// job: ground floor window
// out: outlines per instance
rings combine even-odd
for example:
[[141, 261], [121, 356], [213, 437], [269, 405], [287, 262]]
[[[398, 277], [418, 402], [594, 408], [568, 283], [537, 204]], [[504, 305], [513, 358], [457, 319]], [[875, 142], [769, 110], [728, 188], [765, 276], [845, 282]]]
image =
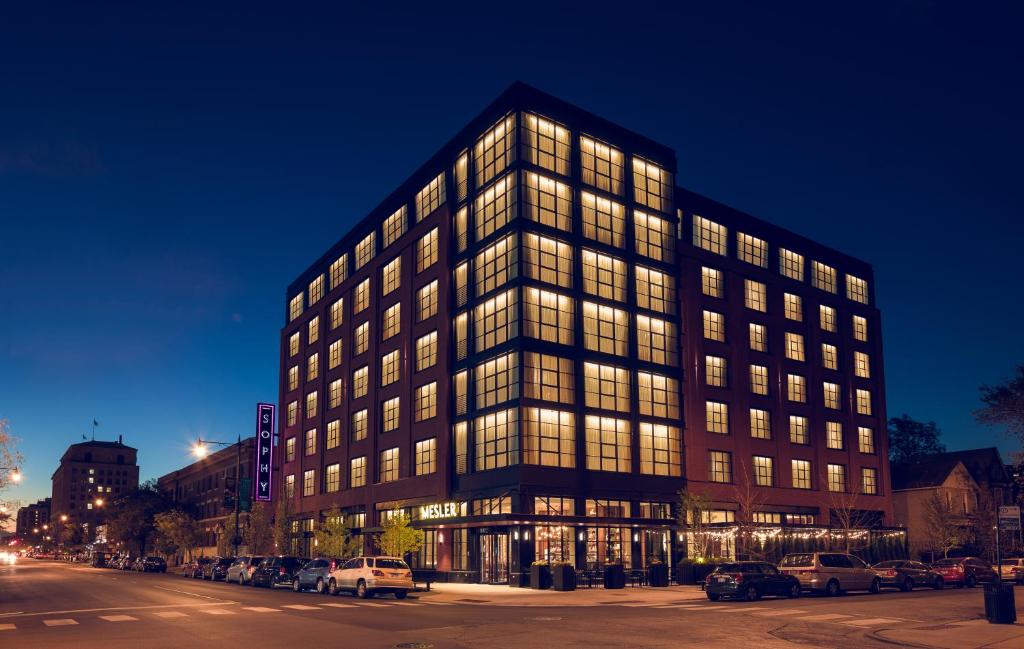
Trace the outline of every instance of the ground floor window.
[[540, 525], [535, 528], [535, 556], [537, 560], [543, 560], [551, 562], [565, 562], [575, 565], [575, 549], [574, 528], [569, 526], [555, 525]]
[[469, 533], [469, 529], [454, 529], [450, 531], [452, 554], [451, 562], [452, 570], [457, 571], [466, 571], [470, 570], [470, 554]]
[[424, 569], [435, 569], [437, 566], [437, 530], [431, 529], [423, 529], [423, 543], [419, 551], [411, 556], [411, 568]]
[[586, 561], [588, 569], [598, 569], [610, 564], [620, 563], [627, 569], [632, 567], [632, 554], [630, 550], [630, 529], [617, 527], [591, 527], [586, 530]]

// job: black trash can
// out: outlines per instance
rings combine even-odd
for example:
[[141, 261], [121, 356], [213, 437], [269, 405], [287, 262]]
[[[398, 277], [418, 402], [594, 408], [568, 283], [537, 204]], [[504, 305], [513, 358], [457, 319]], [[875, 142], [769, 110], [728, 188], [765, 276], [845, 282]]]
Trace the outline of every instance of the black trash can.
[[990, 624], [1013, 624], [1016, 620], [1014, 586], [997, 583], [986, 583], [984, 587], [984, 601], [986, 618]]

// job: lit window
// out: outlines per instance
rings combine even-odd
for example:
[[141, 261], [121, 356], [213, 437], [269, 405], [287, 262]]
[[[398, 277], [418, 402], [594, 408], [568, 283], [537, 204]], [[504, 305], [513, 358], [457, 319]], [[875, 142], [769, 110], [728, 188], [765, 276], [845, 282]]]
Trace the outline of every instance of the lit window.
[[836, 293], [836, 273], [835, 269], [820, 262], [812, 261], [812, 285], [819, 289], [827, 291], [831, 293]]
[[439, 301], [438, 294], [438, 290], [439, 284], [438, 280], [434, 280], [417, 290], [416, 296], [417, 302], [417, 322], [421, 322], [437, 314]]
[[453, 278], [456, 307], [462, 307], [468, 302], [469, 294], [468, 283], [469, 285], [469, 262], [465, 261], [456, 266], [453, 272]]
[[444, 203], [445, 199], [445, 175], [443, 172], [438, 174], [435, 178], [418, 192], [415, 197], [416, 215], [417, 222], [421, 221]]
[[331, 289], [337, 288], [347, 279], [348, 273], [348, 258], [347, 253], [342, 255], [330, 264], [329, 271], [331, 285]]
[[439, 255], [439, 229], [435, 227], [417, 241], [416, 256], [416, 272], [419, 273], [428, 268], [438, 261]]
[[299, 378], [299, 366], [293, 366], [288, 369], [288, 376], [287, 380], [288, 384], [288, 391], [294, 390], [298, 388]]
[[750, 430], [752, 438], [761, 439], [771, 439], [771, 434], [770, 415], [769, 411], [755, 408], [749, 409], [750, 417]]
[[406, 221], [407, 207], [404, 205], [397, 210], [384, 220], [382, 227], [383, 237], [382, 248], [386, 248], [400, 238], [406, 232]]
[[364, 440], [367, 438], [368, 430], [368, 409], [363, 409], [352, 413], [351, 421], [351, 438], [353, 442]]
[[514, 173], [510, 173], [497, 181], [486, 189], [478, 194], [475, 200], [475, 216], [476, 240], [480, 241], [510, 222], [516, 216], [516, 181]]
[[869, 303], [868, 292], [868, 286], [866, 281], [848, 274], [846, 276], [846, 289], [848, 299], [865, 304]]
[[366, 278], [354, 287], [353, 314], [357, 314], [368, 308], [370, 299], [370, 279]]
[[305, 436], [304, 451], [304, 455], [307, 456], [315, 455], [317, 450], [317, 431], [315, 428], [306, 431]]
[[337, 462], [326, 466], [325, 471], [325, 491], [329, 493], [340, 491], [340, 466]]
[[711, 297], [724, 298], [724, 283], [722, 271], [706, 267], [702, 267], [702, 290], [703, 294]]
[[379, 457], [379, 481], [383, 483], [399, 480], [399, 447], [386, 449], [381, 451]]
[[674, 248], [676, 235], [674, 223], [669, 220], [650, 215], [634, 209], [635, 248], [638, 254], [669, 263], [674, 262]]
[[534, 352], [525, 352], [523, 372], [524, 398], [572, 404], [575, 402], [575, 389], [573, 360], [566, 358]]
[[867, 342], [868, 338], [868, 330], [867, 321], [865, 317], [855, 315], [852, 319], [853, 323], [853, 337], [857, 340], [863, 342]]
[[386, 433], [396, 431], [399, 427], [401, 406], [400, 405], [400, 397], [394, 397], [384, 401], [381, 405], [381, 432]]
[[708, 433], [725, 434], [729, 434], [729, 411], [728, 404], [714, 401], [706, 401], [706, 429]]
[[681, 473], [681, 447], [680, 432], [679, 427], [660, 424], [641, 422], [639, 426], [640, 460], [640, 474], [679, 477]]
[[769, 395], [769, 390], [768, 367], [759, 365], [750, 365], [749, 371], [750, 379], [750, 389], [753, 394], [762, 395]]
[[286, 421], [288, 426], [292, 426], [297, 423], [298, 413], [298, 401], [292, 401], [288, 403], [287, 410], [287, 417]]
[[873, 454], [875, 451], [874, 437], [873, 430], [868, 427], [858, 427], [858, 440], [859, 452], [867, 454]]
[[294, 461], [296, 458], [296, 437], [290, 437], [286, 440], [285, 449], [285, 461], [288, 462]]
[[693, 245], [713, 253], [721, 255], [727, 255], [727, 247], [728, 229], [724, 226], [700, 216], [693, 215]]
[[795, 459], [791, 461], [792, 473], [792, 484], [793, 488], [804, 489], [811, 489], [811, 465], [809, 461], [805, 460], [799, 460]]
[[516, 148], [515, 143], [516, 115], [510, 114], [500, 120], [477, 139], [474, 149], [474, 165], [476, 188], [481, 187], [505, 169], [514, 161]]
[[624, 247], [625, 225], [624, 206], [599, 196], [583, 191], [581, 195], [581, 208], [583, 224], [583, 235], [588, 238], [620, 248]]
[[371, 232], [355, 245], [355, 269], [358, 270], [371, 260], [376, 253], [375, 238], [375, 232]]
[[[474, 312], [475, 350], [480, 352], [502, 343], [518, 335], [517, 292], [514, 288], [495, 296], [477, 305]], [[456, 329], [460, 326], [457, 320]]]
[[765, 325], [749, 323], [749, 345], [751, 350], [755, 351], [764, 352], [768, 352], [767, 339], [767, 329]]
[[837, 464], [827, 464], [827, 483], [829, 491], [842, 493], [847, 491], [846, 470], [845, 465]]
[[583, 271], [583, 287], [585, 292], [608, 300], [626, 301], [626, 266], [625, 261], [606, 255], [585, 249], [582, 251]]
[[746, 308], [761, 312], [767, 312], [767, 289], [766, 284], [748, 279], [744, 279], [745, 295], [745, 304]]
[[803, 403], [807, 400], [806, 377], [799, 375], [787, 374], [787, 397], [789, 401]]
[[573, 282], [573, 247], [565, 242], [528, 232], [523, 235], [524, 250], [523, 254], [524, 270], [526, 276], [540, 281], [565, 287], [571, 289]]
[[635, 271], [636, 297], [638, 307], [666, 314], [676, 313], [676, 299], [675, 278], [665, 273], [641, 266], [636, 266]]
[[400, 333], [401, 315], [400, 311], [401, 303], [396, 303], [384, 310], [382, 316], [382, 340], [386, 340]]
[[401, 282], [401, 257], [397, 257], [384, 266], [381, 272], [382, 281], [381, 296], [386, 296], [399, 287]]
[[523, 447], [523, 463], [564, 468], [575, 468], [575, 418], [573, 412], [531, 407], [525, 407], [523, 411], [522, 443]]
[[335, 329], [342, 324], [344, 315], [343, 309], [344, 299], [340, 298], [332, 303], [329, 310], [330, 322], [330, 326], [331, 330]]
[[340, 420], [331, 420], [327, 426], [327, 433], [325, 441], [325, 446], [327, 450], [339, 447], [340, 445]]
[[862, 492], [867, 495], [876, 495], [879, 493], [878, 488], [878, 469], [867, 467], [862, 467]]
[[630, 422], [625, 419], [587, 415], [585, 419], [585, 426], [587, 469], [592, 470], [610, 471], [627, 473], [631, 472], [631, 443]]
[[834, 308], [824, 305], [820, 305], [820, 328], [825, 331], [830, 332], [836, 332], [836, 311]]
[[457, 211], [453, 217], [453, 229], [457, 252], [461, 252], [465, 251], [468, 245], [468, 231], [469, 227], [468, 220], [468, 206], [464, 206]]
[[767, 243], [763, 240], [741, 232], [737, 232], [737, 256], [740, 260], [750, 264], [764, 268], [767, 268]]
[[515, 234], [510, 234], [484, 249], [475, 256], [475, 272], [476, 294], [480, 296], [497, 288], [506, 286], [509, 280], [516, 277], [518, 265], [518, 251]]
[[524, 291], [524, 307], [523, 312], [524, 334], [531, 337], [567, 345], [573, 344], [574, 304], [573, 298], [549, 291], [528, 287]]
[[868, 354], [855, 350], [854, 355], [855, 375], [860, 378], [870, 378], [870, 363]]
[[794, 415], [789, 415], [790, 433], [790, 442], [797, 444], [810, 444], [809, 431], [809, 422], [806, 417]]
[[718, 451], [712, 450], [708, 452], [709, 459], [708, 478], [710, 482], [728, 483], [732, 481], [731, 462], [731, 453], [724, 451]]
[[315, 492], [315, 470], [311, 469], [303, 472], [303, 486], [302, 493], [303, 497], [313, 496]]
[[421, 337], [416, 340], [416, 371], [421, 371], [435, 365], [437, 361], [437, 331], [435, 330]]
[[679, 383], [677, 379], [651, 373], [639, 371], [637, 375], [639, 411], [642, 416], [651, 416], [665, 418], [676, 418], [680, 417], [679, 398]]
[[628, 369], [588, 362], [584, 362], [584, 369], [585, 405], [589, 408], [596, 408], [624, 413], [630, 411], [630, 384]]
[[306, 418], [309, 419], [315, 418], [318, 412], [318, 391], [314, 391], [306, 394]]
[[572, 189], [569, 185], [532, 172], [523, 172], [525, 187], [523, 195], [524, 205], [524, 217], [539, 223], [567, 231], [571, 231], [572, 211]]
[[286, 498], [290, 499], [295, 497], [295, 475], [291, 474], [286, 476], [285, 481], [285, 494]]
[[328, 383], [328, 408], [335, 408], [341, 405], [342, 393], [342, 379], [337, 379]]
[[840, 389], [838, 384], [829, 382], [823, 382], [823, 397], [824, 407], [835, 410], [839, 410], [841, 407], [841, 402]]
[[826, 444], [828, 449], [842, 450], [844, 446], [842, 428], [842, 424], [838, 422], [828, 421], [826, 423]]
[[314, 316], [308, 323], [307, 344], [311, 345], [319, 339], [319, 316]]
[[628, 355], [628, 340], [629, 336], [628, 313], [624, 310], [584, 301], [583, 308], [583, 321], [584, 347], [589, 350], [622, 356]]
[[295, 332], [289, 336], [289, 357], [295, 356], [299, 353], [300, 337], [299, 332]]
[[826, 343], [822, 343], [821, 347], [822, 351], [822, 364], [825, 369], [838, 370], [838, 355], [837, 348], [833, 345]]
[[774, 485], [773, 462], [773, 458], [765, 456], [755, 456], [753, 458], [754, 480], [755, 485], [765, 487], [770, 487]]
[[300, 293], [289, 300], [289, 322], [293, 321], [301, 315], [303, 307], [304, 294]]
[[463, 152], [457, 159], [453, 167], [453, 176], [455, 180], [457, 201], [460, 203], [466, 200], [468, 193], [468, 161], [469, 157], [468, 152]]
[[400, 350], [396, 349], [381, 356], [381, 387], [386, 386], [398, 381], [400, 377]]
[[618, 150], [604, 143], [581, 135], [580, 142], [582, 181], [587, 184], [611, 193], [621, 195], [623, 191], [623, 154]]
[[482, 471], [518, 464], [518, 409], [512, 408], [474, 418], [474, 429], [476, 453], [475, 462], [475, 470]]
[[803, 317], [802, 300], [800, 296], [788, 293], [784, 293], [784, 315], [786, 319], [797, 321], [802, 321]]
[[435, 473], [437, 469], [436, 454], [436, 438], [429, 438], [423, 440], [417, 441], [415, 445], [415, 475], [419, 476]]
[[541, 167], [562, 175], [568, 175], [570, 167], [570, 131], [562, 125], [534, 114], [528, 113], [522, 113], [522, 136], [526, 162]]
[[856, 413], [862, 415], [871, 415], [872, 413], [871, 395], [870, 391], [863, 389], [856, 389]]
[[368, 390], [368, 366], [364, 366], [355, 370], [354, 369], [352, 383], [352, 397], [353, 399], [365, 396]]
[[799, 281], [803, 281], [804, 277], [804, 259], [802, 255], [780, 247], [779, 252], [779, 270], [781, 275]]
[[357, 356], [367, 351], [369, 342], [369, 322], [365, 322], [355, 327], [353, 331], [353, 355]]
[[309, 283], [308, 287], [309, 305], [315, 304], [317, 302], [323, 297], [323, 283], [324, 275], [318, 275], [313, 281]]
[[805, 361], [805, 356], [804, 339], [802, 335], [790, 332], [785, 332], [785, 357], [790, 360], [801, 361]]
[[643, 361], [676, 366], [679, 362], [678, 350], [679, 346], [679, 338], [676, 333], [676, 327], [674, 323], [661, 319], [644, 315], [637, 315], [637, 356]]
[[727, 362], [725, 358], [711, 355], [705, 355], [705, 377], [707, 385], [715, 387], [728, 387], [727, 374]]
[[[469, 312], [457, 315], [453, 319], [453, 337], [457, 361], [467, 358], [469, 346], [468, 342], [469, 330]], [[478, 320], [477, 325], [481, 324]]]
[[519, 392], [518, 353], [512, 352], [486, 361], [477, 365], [474, 372], [475, 380], [476, 408], [485, 408], [518, 398]]
[[634, 198], [637, 203], [656, 210], [667, 212], [672, 209], [674, 181], [672, 174], [654, 163], [634, 156], [632, 161], [634, 192]]
[[366, 483], [366, 457], [363, 456], [350, 459], [350, 471], [349, 475], [350, 481], [350, 488], [363, 487]]
[[725, 342], [725, 318], [723, 314], [705, 310], [703, 312], [703, 335], [705, 339], [721, 342]]

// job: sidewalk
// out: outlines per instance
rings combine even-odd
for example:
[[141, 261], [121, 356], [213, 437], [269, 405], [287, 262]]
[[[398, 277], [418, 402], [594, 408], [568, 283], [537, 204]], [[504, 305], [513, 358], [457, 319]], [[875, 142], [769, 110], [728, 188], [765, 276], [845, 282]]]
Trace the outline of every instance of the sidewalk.
[[585, 588], [567, 592], [512, 587], [503, 585], [434, 583], [429, 592], [420, 592], [415, 595], [425, 600], [466, 604], [482, 604], [504, 606], [599, 606], [609, 604], [648, 606], [705, 600], [706, 596], [699, 586], [671, 586], [662, 588], [642, 587], [627, 587], [623, 589]]
[[1009, 625], [990, 624], [984, 619], [913, 627], [909, 626], [876, 631], [872, 635], [881, 640], [916, 647], [927, 647], [932, 649], [1021, 649], [1024, 645], [1024, 626], [1020, 623]]

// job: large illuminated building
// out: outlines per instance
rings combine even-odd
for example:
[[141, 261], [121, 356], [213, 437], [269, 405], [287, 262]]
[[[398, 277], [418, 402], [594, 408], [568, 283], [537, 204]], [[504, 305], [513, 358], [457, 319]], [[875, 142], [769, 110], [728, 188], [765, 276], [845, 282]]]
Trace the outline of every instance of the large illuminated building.
[[91, 440], [70, 445], [61, 458], [59, 466], [52, 475], [52, 492], [51, 515], [55, 522], [66, 516], [69, 523], [81, 527], [85, 540], [92, 540], [96, 534], [96, 527], [105, 521], [106, 513], [116, 498], [137, 488], [139, 483], [139, 468], [137, 464], [137, 449], [127, 446], [119, 435], [117, 442]]
[[516, 584], [534, 559], [566, 560], [588, 570], [619, 562], [637, 570], [657, 558], [673, 564], [694, 547], [676, 519], [681, 488], [708, 501], [704, 516], [716, 531], [714, 553], [736, 553], [730, 525], [749, 522], [776, 533], [820, 534], [840, 509], [875, 527], [891, 523], [880, 326], [870, 265], [675, 186], [676, 158], [673, 150], [529, 87], [515, 83], [289, 286], [281, 342], [281, 405], [276, 463], [301, 554], [314, 554], [310, 536], [318, 520], [337, 506], [367, 540], [394, 511], [404, 510], [427, 535], [413, 567], [435, 569], [449, 579]]

